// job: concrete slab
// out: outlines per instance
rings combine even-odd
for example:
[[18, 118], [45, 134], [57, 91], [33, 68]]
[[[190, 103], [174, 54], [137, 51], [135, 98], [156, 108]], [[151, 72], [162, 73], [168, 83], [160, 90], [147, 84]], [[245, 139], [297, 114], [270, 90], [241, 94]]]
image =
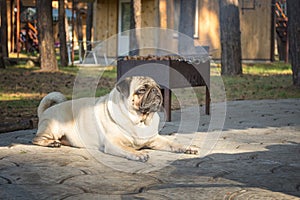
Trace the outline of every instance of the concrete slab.
[[[185, 155], [154, 151], [149, 150], [150, 154], [150, 159], [147, 164], [143, 164], [112, 156], [76, 148], [64, 147], [58, 149], [35, 146], [30, 142], [34, 135], [36, 130], [26, 130], [0, 134], [0, 199], [161, 199], [300, 199], [300, 99], [241, 101], [227, 102], [225, 119], [221, 116], [213, 119], [224, 120], [223, 132], [210, 128], [212, 116], [207, 116], [202, 113], [195, 113], [196, 108], [187, 108], [173, 112], [172, 122], [163, 123], [161, 133], [166, 134], [182, 143], [193, 144], [200, 146], [202, 152], [198, 155]], [[188, 120], [184, 122], [181, 119], [188, 115]], [[190, 128], [195, 126], [195, 118], [198, 129]]]

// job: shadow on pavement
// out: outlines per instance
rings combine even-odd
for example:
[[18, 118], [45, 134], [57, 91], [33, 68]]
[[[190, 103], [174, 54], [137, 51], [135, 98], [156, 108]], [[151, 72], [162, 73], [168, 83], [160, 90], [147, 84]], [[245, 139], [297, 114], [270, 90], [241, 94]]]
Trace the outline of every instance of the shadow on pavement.
[[[172, 165], [176, 167], [175, 171], [170, 172], [169, 176], [171, 180], [167, 183], [151, 188], [152, 190], [163, 189], [171, 189], [183, 187], [187, 189], [191, 188], [220, 187], [238, 187], [240, 188], [235, 195], [244, 195], [248, 192], [246, 188], [257, 188], [264, 189], [263, 195], [268, 196], [267, 190], [284, 193], [290, 195], [300, 197], [300, 143], [288, 143], [290, 144], [271, 145], [266, 147], [266, 151], [261, 151], [233, 154], [224, 154], [220, 153], [212, 154], [202, 158], [192, 159], [187, 159], [175, 161]], [[207, 179], [203, 179], [203, 177], [207, 177]]]

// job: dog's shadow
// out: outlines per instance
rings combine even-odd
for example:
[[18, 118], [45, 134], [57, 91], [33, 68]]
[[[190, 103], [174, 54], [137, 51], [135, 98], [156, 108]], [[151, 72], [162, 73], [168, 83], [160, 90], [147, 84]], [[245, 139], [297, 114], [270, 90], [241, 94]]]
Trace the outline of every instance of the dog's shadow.
[[33, 129], [29, 130], [23, 130], [11, 132], [3, 133], [0, 134], [0, 147], [4, 147], [11, 146], [15, 144], [33, 145], [32, 142], [32, 140], [36, 134], [37, 129]]

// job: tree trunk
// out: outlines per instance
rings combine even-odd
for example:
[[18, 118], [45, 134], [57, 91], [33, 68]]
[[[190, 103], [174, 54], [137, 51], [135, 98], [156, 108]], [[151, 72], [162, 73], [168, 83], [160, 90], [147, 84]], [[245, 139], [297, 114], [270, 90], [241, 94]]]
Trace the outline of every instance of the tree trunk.
[[61, 66], [68, 66], [68, 57], [67, 48], [66, 35], [66, 31], [65, 26], [66, 28], [65, 17], [65, 5], [64, 0], [59, 0], [59, 21], [58, 19], [59, 25], [59, 32], [60, 50], [60, 62]]
[[[5, 67], [4, 57], [2, 53], [2, 49], [0, 46], [0, 70], [1, 68], [4, 69]], [[0, 32], [2, 28], [0, 25]], [[0, 45], [1, 43], [1, 36], [0, 38]]]
[[93, 20], [93, 2], [89, 2], [88, 5], [87, 11], [86, 26], [86, 41], [87, 41], [86, 47], [89, 52], [92, 48], [92, 47], [88, 42], [90, 42], [92, 38], [92, 34]]
[[5, 67], [4, 56], [3, 58], [1, 51], [0, 54], [0, 69], [3, 68], [1, 69], [5, 69]]
[[226, 75], [235, 75], [242, 74], [241, 55], [241, 41], [240, 22], [239, 15], [238, 0], [219, 0], [220, 14], [220, 22], [221, 44], [221, 74]]
[[83, 40], [82, 23], [82, 16], [81, 12], [82, 12], [80, 8], [79, 9], [77, 4], [76, 7], [76, 19], [77, 35], [79, 48], [80, 48], [81, 57], [82, 59], [84, 55], [84, 51]]
[[299, 13], [300, 7], [300, 1], [298, 0], [287, 0], [287, 4], [288, 24], [288, 29], [289, 49], [289, 53], [292, 67], [293, 77], [293, 84], [297, 86], [300, 86], [300, 19], [300, 11]]
[[36, 5], [37, 3], [37, 14], [39, 37], [39, 47], [40, 53], [41, 69], [45, 71], [57, 71], [58, 69], [57, 61], [55, 55], [54, 43], [53, 30], [52, 8], [52, 0], [37, 0]]
[[7, 26], [7, 7], [6, 0], [0, 0], [1, 18], [1, 47], [0, 51], [2, 55], [2, 57], [8, 57], [8, 40], [7, 35], [8, 37]]
[[130, 44], [129, 51], [130, 49], [129, 55], [139, 55], [139, 46], [137, 33], [136, 28], [140, 28], [140, 18], [141, 4], [141, 0], [131, 0], [130, 5], [132, 12], [131, 11], [130, 22], [130, 33], [129, 38], [130, 42], [128, 43]]
[[180, 11], [179, 28], [179, 32], [182, 34], [179, 34], [178, 43], [178, 50], [180, 54], [189, 54], [193, 53], [194, 49], [194, 40], [195, 20], [195, 11], [196, 1], [194, 0], [181, 0], [180, 3]]

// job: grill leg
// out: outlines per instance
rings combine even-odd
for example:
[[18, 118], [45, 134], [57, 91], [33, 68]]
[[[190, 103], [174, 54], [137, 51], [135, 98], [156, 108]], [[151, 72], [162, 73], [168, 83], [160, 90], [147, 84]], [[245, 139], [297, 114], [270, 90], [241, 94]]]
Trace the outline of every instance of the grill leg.
[[210, 94], [209, 89], [206, 85], [206, 103], [205, 112], [208, 116], [210, 113]]
[[166, 121], [169, 122], [171, 121], [171, 90], [167, 88], [164, 88], [163, 91], [163, 97], [164, 95], [163, 99], [164, 97], [163, 101], [164, 107], [166, 111]]

